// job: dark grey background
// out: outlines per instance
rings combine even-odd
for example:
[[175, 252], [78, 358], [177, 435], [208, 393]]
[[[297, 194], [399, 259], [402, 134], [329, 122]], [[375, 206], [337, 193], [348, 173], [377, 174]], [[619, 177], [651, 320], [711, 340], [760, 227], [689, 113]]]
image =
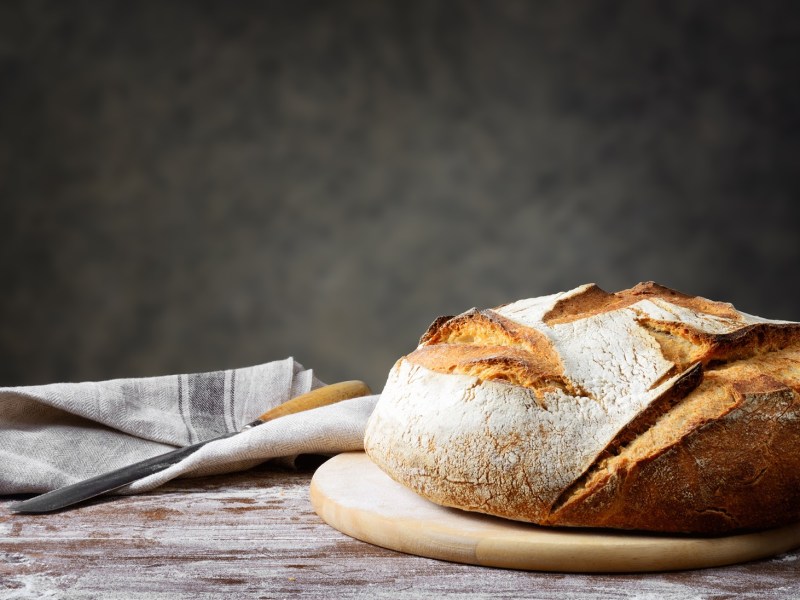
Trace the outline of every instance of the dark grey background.
[[0, 386], [221, 369], [294, 355], [324, 379], [363, 378], [379, 390], [394, 359], [410, 350], [433, 317], [563, 290], [591, 280], [612, 291], [651, 279], [687, 292], [734, 302], [742, 311], [800, 321], [797, 224], [800, 216], [798, 11], [796, 2], [365, 2], [333, 2], [0, 2], [0, 317]]

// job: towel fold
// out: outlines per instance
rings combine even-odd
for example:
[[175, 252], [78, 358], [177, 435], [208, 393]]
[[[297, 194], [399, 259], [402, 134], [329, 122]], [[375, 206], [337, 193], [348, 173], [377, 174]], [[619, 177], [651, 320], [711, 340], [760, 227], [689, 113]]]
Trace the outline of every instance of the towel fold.
[[[78, 383], [65, 383], [0, 389], [0, 494], [38, 493], [64, 486], [190, 444], [238, 430], [264, 412], [294, 397], [325, 385], [298, 362], [291, 358], [251, 367], [205, 373]], [[172, 467], [119, 489], [116, 493], [137, 493], [150, 490], [178, 476], [200, 476], [245, 470], [272, 458], [290, 459], [304, 453], [328, 454], [363, 449], [364, 427], [379, 396], [367, 396], [284, 417], [207, 445]]]

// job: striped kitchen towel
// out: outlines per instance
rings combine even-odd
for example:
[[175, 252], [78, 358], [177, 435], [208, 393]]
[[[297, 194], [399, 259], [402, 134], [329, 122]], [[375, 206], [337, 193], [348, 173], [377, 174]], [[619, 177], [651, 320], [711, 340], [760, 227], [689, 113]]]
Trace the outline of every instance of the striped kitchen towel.
[[[35, 493], [47, 491], [175, 449], [237, 430], [272, 407], [323, 385], [312, 372], [291, 358], [251, 367], [206, 373], [78, 383], [65, 383], [0, 389], [0, 494]], [[333, 453], [363, 448], [363, 428], [378, 396], [368, 396], [286, 417], [208, 445], [167, 470], [120, 489], [117, 493], [134, 493], [149, 490], [179, 475], [197, 476], [242, 470], [269, 459], [294, 456], [304, 453]]]

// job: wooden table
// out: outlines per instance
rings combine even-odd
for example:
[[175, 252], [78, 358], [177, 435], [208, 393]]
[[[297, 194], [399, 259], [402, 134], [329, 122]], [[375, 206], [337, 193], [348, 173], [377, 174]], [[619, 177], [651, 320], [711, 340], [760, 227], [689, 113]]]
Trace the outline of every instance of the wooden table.
[[0, 598], [156, 599], [197, 598], [389, 598], [394, 599], [449, 596], [472, 598], [636, 598], [641, 599], [694, 598], [800, 598], [800, 550], [771, 559], [725, 568], [670, 573], [627, 575], [581, 575], [509, 571], [449, 563], [397, 553], [351, 539], [324, 524], [313, 511], [308, 500], [308, 485], [315, 465], [307, 462], [297, 472], [264, 466], [243, 474], [174, 482], [153, 493], [132, 497], [119, 497], [52, 515], [14, 515], [6, 509], [12, 498], [0, 498]]

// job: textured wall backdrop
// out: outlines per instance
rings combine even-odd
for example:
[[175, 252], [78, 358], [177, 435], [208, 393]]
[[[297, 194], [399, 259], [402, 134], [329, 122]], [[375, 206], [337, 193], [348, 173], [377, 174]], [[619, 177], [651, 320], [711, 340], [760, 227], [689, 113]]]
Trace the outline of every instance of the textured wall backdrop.
[[799, 11], [795, 2], [444, 2], [302, 1], [280, 2], [54, 2], [0, 0], [0, 318], [0, 386], [209, 370], [242, 366], [293, 355], [327, 380], [359, 377], [379, 389], [394, 359], [411, 349], [433, 317], [567, 289], [590, 280], [612, 291], [651, 279], [690, 293], [731, 301], [746, 312], [800, 321], [800, 263]]

